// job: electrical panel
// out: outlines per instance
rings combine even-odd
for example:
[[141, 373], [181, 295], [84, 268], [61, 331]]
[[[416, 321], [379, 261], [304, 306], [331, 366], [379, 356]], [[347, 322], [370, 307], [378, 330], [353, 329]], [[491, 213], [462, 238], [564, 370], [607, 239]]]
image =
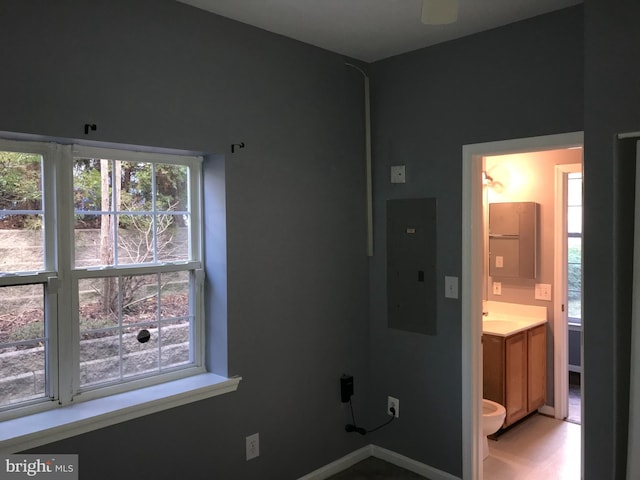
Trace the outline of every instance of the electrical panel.
[[387, 301], [388, 327], [397, 329], [430, 335], [437, 334], [437, 290], [436, 267], [437, 250], [436, 241], [436, 201], [433, 197], [422, 199], [400, 199], [387, 201]]

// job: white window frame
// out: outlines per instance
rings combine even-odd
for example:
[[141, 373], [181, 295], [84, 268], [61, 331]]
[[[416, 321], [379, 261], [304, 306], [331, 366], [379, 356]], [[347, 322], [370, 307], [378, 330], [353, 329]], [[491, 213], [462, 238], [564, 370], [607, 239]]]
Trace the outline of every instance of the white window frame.
[[[64, 272], [71, 280], [71, 295], [70, 302], [72, 315], [70, 317], [72, 332], [73, 344], [67, 346], [73, 353], [73, 363], [64, 365], [64, 370], [73, 372], [71, 400], [79, 396], [89, 399], [157, 384], [167, 381], [205, 372], [204, 363], [204, 313], [203, 292], [204, 278], [203, 271], [201, 229], [202, 215], [202, 181], [201, 177], [202, 157], [101, 148], [74, 145], [67, 148], [70, 162], [79, 157], [162, 164], [182, 165], [189, 168], [188, 198], [190, 218], [190, 229], [189, 260], [185, 261], [116, 266], [96, 269], [95, 267], [71, 267], [69, 272]], [[78, 305], [79, 301], [75, 287], [80, 279], [169, 272], [171, 271], [190, 271], [199, 272], [195, 277], [195, 286], [192, 290], [194, 321], [191, 339], [193, 351], [192, 365], [166, 373], [161, 373], [143, 378], [128, 380], [105, 386], [100, 385], [82, 388], [80, 384], [79, 357]], [[68, 231], [73, 240], [73, 226], [74, 211], [73, 198], [71, 194], [58, 203], [62, 210], [58, 218], [68, 220], [70, 224], [60, 225], [61, 229]], [[75, 264], [72, 248], [67, 265]], [[73, 192], [73, 188], [62, 191]], [[70, 169], [66, 176], [72, 173]]]
[[[570, 329], [580, 330], [582, 326], [582, 309], [581, 309], [579, 318], [570, 316], [569, 312], [568, 293], [570, 289], [567, 283], [567, 321]], [[579, 238], [581, 247], [581, 261], [582, 263], [583, 241], [583, 225], [581, 220], [581, 227], [580, 232], [569, 232], [567, 227], [565, 242], [567, 242], [567, 253], [568, 251], [568, 240], [571, 238]], [[571, 178], [572, 174], [580, 173], [580, 179], [579, 177], [581, 188], [583, 185], [583, 176], [581, 171], [579, 172], [569, 172], [567, 182], [574, 181], [578, 178]], [[567, 219], [569, 214], [568, 212], [570, 207], [580, 206], [582, 212], [583, 204], [577, 205], [571, 205], [567, 199]], [[567, 276], [568, 274], [568, 268], [569, 264], [568, 259], [568, 252], [567, 255]], [[580, 295], [582, 298], [582, 284], [580, 290]], [[569, 188], [567, 184], [567, 192]]]
[[45, 408], [53, 401], [57, 400], [59, 396], [58, 386], [60, 382], [57, 360], [59, 348], [58, 337], [58, 315], [59, 307], [58, 297], [59, 276], [57, 265], [59, 260], [57, 247], [59, 239], [55, 228], [48, 228], [54, 225], [58, 209], [46, 207], [57, 204], [56, 190], [46, 183], [56, 177], [56, 166], [58, 162], [56, 144], [49, 143], [9, 141], [1, 140], [0, 145], [0, 151], [35, 154], [42, 157], [41, 171], [42, 177], [42, 191], [41, 208], [43, 212], [43, 263], [42, 270], [30, 272], [16, 272], [4, 273], [0, 278], [0, 287], [15, 286], [33, 284], [42, 284], [44, 289], [45, 320], [45, 336], [47, 340], [47, 347], [45, 361], [45, 374], [48, 390], [42, 398], [22, 402], [10, 407], [0, 406], [0, 420]]
[[[47, 373], [49, 377], [49, 397], [30, 402], [0, 412], [0, 453], [14, 452], [190, 402], [236, 390], [241, 377], [229, 378], [207, 372], [205, 366], [205, 344], [204, 293], [202, 157], [195, 155], [54, 143], [8, 140], [0, 138], [0, 150], [33, 153], [43, 156], [43, 205], [45, 212], [44, 271], [26, 275], [21, 273], [0, 276], [0, 286], [41, 282], [46, 286], [47, 330], [49, 341], [49, 355], [47, 359]], [[74, 246], [73, 157], [87, 157], [185, 165], [190, 168], [189, 181], [190, 224], [191, 228], [190, 260], [183, 262], [153, 263], [153, 272], [191, 270], [195, 276], [193, 296], [194, 321], [192, 331], [193, 363], [187, 367], [107, 386], [80, 389], [78, 301], [73, 285], [86, 276], [144, 273], [146, 266], [119, 266], [96, 270], [74, 267], [73, 255]], [[58, 315], [58, 312], [72, 312], [72, 315]]]

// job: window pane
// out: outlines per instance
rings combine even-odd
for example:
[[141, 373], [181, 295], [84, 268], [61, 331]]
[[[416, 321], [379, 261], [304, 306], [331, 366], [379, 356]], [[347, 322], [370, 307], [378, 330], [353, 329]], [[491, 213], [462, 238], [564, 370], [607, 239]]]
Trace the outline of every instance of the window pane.
[[42, 215], [0, 215], [0, 272], [27, 272], [40, 271], [44, 269], [44, 255]]
[[120, 340], [119, 329], [113, 329], [98, 333], [80, 333], [80, 383], [83, 387], [120, 380], [121, 376], [121, 369]]
[[156, 250], [154, 234], [154, 216], [141, 214], [139, 215], [118, 215], [118, 265], [151, 263], [155, 262], [154, 253]]
[[159, 339], [157, 322], [152, 322], [124, 328], [123, 336], [123, 378], [147, 374], [157, 373], [159, 370]]
[[189, 210], [188, 205], [188, 167], [179, 165], [161, 164], [156, 165], [156, 209], [159, 211], [176, 211], [185, 212]]
[[0, 210], [20, 210], [34, 212], [40, 212], [42, 208], [42, 156], [33, 154], [1, 151], [0, 156]]
[[161, 310], [160, 336], [162, 353], [161, 368], [168, 368], [189, 363], [191, 359], [190, 343], [192, 323], [191, 311], [189, 298], [191, 276], [189, 272], [175, 272], [162, 275], [162, 285], [160, 306]]
[[159, 274], [121, 277], [123, 333], [123, 375], [127, 377], [157, 372], [159, 371], [158, 327], [159, 307]]
[[568, 237], [567, 241], [568, 253], [568, 260], [567, 271], [568, 277], [567, 281], [568, 293], [568, 313], [569, 321], [576, 323], [581, 323], [581, 300], [582, 278], [582, 265], [581, 261], [582, 245], [582, 237]]
[[153, 207], [152, 182], [151, 182], [153, 166], [151, 163], [141, 162], [115, 161], [116, 177], [120, 176], [120, 203], [116, 209], [123, 212], [132, 211], [153, 211]]
[[161, 363], [161, 369], [169, 368], [190, 363], [191, 359], [190, 343], [191, 331], [191, 322], [188, 318], [179, 320], [163, 321], [161, 324], [161, 350], [162, 354]]
[[581, 291], [581, 264], [568, 264], [568, 288], [572, 290]]
[[102, 215], [76, 215], [74, 233], [74, 239], [75, 247], [74, 251], [76, 268], [86, 267], [107, 266], [113, 266], [115, 261], [113, 245], [114, 241], [113, 230], [113, 215], [104, 214]]
[[568, 316], [570, 321], [572, 322], [581, 323], [581, 291], [569, 290], [568, 293]]
[[582, 237], [568, 237], [568, 263], [581, 263]]
[[44, 267], [43, 231], [42, 180], [42, 156], [33, 154], [1, 151], [0, 156], [0, 272], [41, 271]]
[[163, 320], [181, 318], [186, 318], [190, 316], [190, 306], [189, 302], [190, 292], [190, 272], [186, 271], [163, 273], [161, 276], [161, 295], [160, 299], [161, 319]]
[[112, 195], [112, 163], [107, 160], [103, 160], [95, 158], [74, 158], [73, 176], [74, 190], [74, 204], [76, 212], [97, 211], [111, 211]]
[[119, 308], [118, 297], [118, 279], [113, 277], [104, 277], [106, 278], [83, 279], [78, 282], [79, 288], [79, 310], [80, 332], [82, 333], [106, 329], [112, 329], [118, 326], [118, 313]]
[[47, 339], [45, 334], [44, 291], [43, 285], [24, 285], [20, 286], [0, 287], [0, 406], [46, 397], [46, 359]]
[[185, 261], [189, 259], [189, 232], [187, 220], [187, 215], [158, 215], [157, 230], [157, 237], [158, 261], [163, 262]]
[[[81, 386], [88, 386], [123, 379], [128, 377], [159, 370], [158, 361], [159, 356], [157, 327], [158, 311], [158, 274], [84, 279], [79, 282], [79, 297], [81, 333], [80, 361], [81, 365]], [[138, 335], [143, 329], [152, 333], [149, 337], [138, 341]]]
[[88, 385], [120, 379], [120, 333], [118, 312], [119, 308], [119, 294], [118, 279], [113, 277], [91, 279], [83, 279], [78, 282], [79, 296], [80, 348], [80, 365], [81, 385]]
[[[188, 166], [85, 158], [76, 158], [74, 165], [74, 185], [76, 214], [75, 229], [75, 268], [110, 265], [126, 265], [189, 260], [189, 245]], [[114, 237], [113, 216], [107, 212], [117, 213], [117, 231]], [[118, 178], [115, 191], [111, 187], [114, 178]], [[119, 246], [114, 252], [114, 241]]]
[[582, 206], [582, 174], [580, 173], [578, 174], [569, 174], [568, 185], [568, 206]]
[[81, 386], [85, 387], [144, 375], [157, 373], [161, 370], [191, 363], [192, 359], [191, 343], [193, 318], [191, 314], [191, 272], [179, 272], [86, 279], [79, 281]]
[[120, 288], [122, 297], [122, 318], [123, 324], [134, 324], [149, 320], [157, 321], [159, 313], [158, 296], [158, 291], [159, 287], [157, 274], [141, 275], [120, 277], [121, 284]]
[[568, 212], [567, 225], [569, 233], [582, 233], [582, 206], [568, 206]]

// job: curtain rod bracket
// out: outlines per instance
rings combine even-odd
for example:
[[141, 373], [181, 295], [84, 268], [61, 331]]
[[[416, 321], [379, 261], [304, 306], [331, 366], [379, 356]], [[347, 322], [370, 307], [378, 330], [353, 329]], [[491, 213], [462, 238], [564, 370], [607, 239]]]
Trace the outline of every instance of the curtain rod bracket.
[[237, 147], [240, 149], [244, 148], [246, 143], [242, 142], [240, 143], [231, 144], [231, 153], [235, 153], [235, 148]]

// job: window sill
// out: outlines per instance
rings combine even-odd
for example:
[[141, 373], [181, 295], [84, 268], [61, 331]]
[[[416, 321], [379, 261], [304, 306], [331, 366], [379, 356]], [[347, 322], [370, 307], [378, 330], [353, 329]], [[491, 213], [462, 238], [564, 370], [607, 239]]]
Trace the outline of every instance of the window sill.
[[212, 373], [205, 373], [165, 383], [83, 402], [9, 420], [0, 423], [0, 454], [14, 453], [126, 421], [146, 415], [237, 390], [241, 377], [226, 378]]

